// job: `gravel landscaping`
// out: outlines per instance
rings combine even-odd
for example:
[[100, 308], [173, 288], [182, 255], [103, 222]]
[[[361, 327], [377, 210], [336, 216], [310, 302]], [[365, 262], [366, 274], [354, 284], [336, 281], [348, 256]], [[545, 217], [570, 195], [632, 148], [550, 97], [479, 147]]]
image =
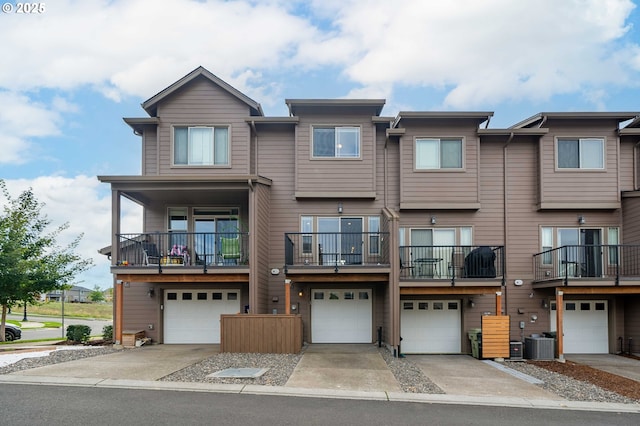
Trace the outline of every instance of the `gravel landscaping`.
[[[640, 404], [640, 383], [615, 375], [572, 363], [546, 362], [505, 362], [505, 366], [543, 381], [541, 387], [568, 400], [636, 404]], [[303, 354], [262, 354], [220, 353], [165, 377], [160, 380], [166, 381], [264, 385], [271, 386], [284, 386], [300, 360]], [[413, 393], [444, 394], [442, 390], [427, 378], [418, 367], [407, 358], [394, 358], [388, 350], [382, 348], [378, 350], [404, 392]], [[120, 350], [107, 346], [73, 350], [57, 349], [47, 356], [23, 359], [13, 364], [0, 368], [0, 374], [9, 374], [17, 371], [111, 353]], [[217, 371], [229, 368], [247, 368], [268, 368], [267, 372], [259, 378], [215, 378], [207, 376]]]

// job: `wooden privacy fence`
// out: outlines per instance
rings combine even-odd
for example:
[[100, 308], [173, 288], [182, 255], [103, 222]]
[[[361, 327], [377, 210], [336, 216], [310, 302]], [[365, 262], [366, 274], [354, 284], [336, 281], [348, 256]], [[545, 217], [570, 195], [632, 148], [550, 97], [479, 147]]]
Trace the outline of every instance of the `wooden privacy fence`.
[[510, 316], [482, 316], [482, 352], [481, 357], [486, 358], [510, 358]]
[[300, 353], [302, 346], [302, 319], [300, 315], [237, 314], [233, 315], [221, 315], [221, 352], [254, 353]]

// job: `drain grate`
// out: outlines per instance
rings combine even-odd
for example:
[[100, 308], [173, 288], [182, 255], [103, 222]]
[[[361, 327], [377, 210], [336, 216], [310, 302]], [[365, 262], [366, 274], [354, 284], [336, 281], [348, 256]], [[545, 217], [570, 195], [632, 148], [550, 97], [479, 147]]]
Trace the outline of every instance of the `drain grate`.
[[207, 377], [223, 378], [256, 378], [260, 377], [266, 373], [270, 369], [266, 368], [230, 368], [207, 375]]

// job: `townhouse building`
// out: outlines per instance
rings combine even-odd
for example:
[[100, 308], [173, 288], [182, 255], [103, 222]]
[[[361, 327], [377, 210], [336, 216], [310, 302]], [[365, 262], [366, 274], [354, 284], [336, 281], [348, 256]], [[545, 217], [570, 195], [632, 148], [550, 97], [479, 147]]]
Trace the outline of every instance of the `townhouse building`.
[[[123, 119], [141, 139], [142, 174], [134, 176], [98, 176], [112, 191], [112, 232], [110, 249], [114, 287], [116, 339], [126, 330], [141, 329], [157, 343], [219, 343], [221, 313], [300, 314], [304, 325], [304, 340], [311, 343], [385, 343], [396, 353], [471, 353], [467, 330], [480, 327], [483, 316], [508, 315], [510, 340], [558, 330], [558, 353], [615, 353], [640, 340], [640, 180], [639, 173], [640, 112], [540, 113], [508, 128], [490, 128], [491, 112], [400, 112], [395, 116], [383, 116], [384, 99], [287, 99], [288, 117], [265, 117], [260, 105], [201, 66], [141, 104], [148, 116]], [[129, 233], [121, 228], [121, 200], [130, 199], [144, 208], [144, 232]]]

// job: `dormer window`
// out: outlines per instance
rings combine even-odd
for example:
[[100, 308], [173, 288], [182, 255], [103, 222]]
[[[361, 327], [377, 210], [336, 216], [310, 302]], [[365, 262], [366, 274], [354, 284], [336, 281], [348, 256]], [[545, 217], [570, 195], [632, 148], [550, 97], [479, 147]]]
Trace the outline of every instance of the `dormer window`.
[[316, 126], [313, 130], [312, 150], [313, 158], [360, 158], [360, 128], [356, 127]]
[[228, 127], [207, 127], [199, 126], [197, 127], [174, 127], [174, 165], [202, 166], [225, 165], [229, 165], [229, 140], [228, 135], [229, 131]]

